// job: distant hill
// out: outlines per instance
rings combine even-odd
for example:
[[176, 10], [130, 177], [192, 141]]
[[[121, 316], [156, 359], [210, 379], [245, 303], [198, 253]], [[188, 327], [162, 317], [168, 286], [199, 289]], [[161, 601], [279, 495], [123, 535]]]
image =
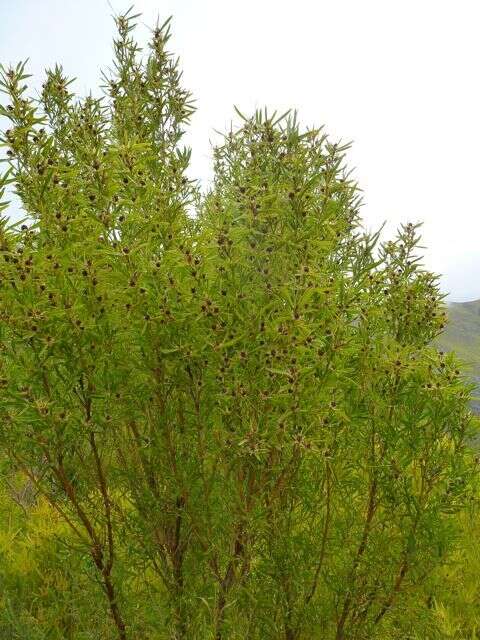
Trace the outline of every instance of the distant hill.
[[464, 361], [466, 371], [477, 384], [478, 390], [473, 404], [475, 413], [480, 414], [480, 300], [461, 303], [449, 303], [448, 310], [449, 321], [444, 333], [438, 340], [440, 347], [447, 351], [455, 351], [460, 358]]

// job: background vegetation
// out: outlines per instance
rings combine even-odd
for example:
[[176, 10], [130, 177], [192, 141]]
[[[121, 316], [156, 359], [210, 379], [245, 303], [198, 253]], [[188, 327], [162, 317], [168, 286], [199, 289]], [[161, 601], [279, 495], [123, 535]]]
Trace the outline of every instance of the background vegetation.
[[469, 302], [451, 303], [448, 308], [449, 321], [444, 331], [438, 340], [439, 346], [447, 351], [454, 351], [464, 362], [464, 370], [476, 384], [472, 405], [474, 412], [478, 415], [480, 411], [480, 339], [480, 300]]

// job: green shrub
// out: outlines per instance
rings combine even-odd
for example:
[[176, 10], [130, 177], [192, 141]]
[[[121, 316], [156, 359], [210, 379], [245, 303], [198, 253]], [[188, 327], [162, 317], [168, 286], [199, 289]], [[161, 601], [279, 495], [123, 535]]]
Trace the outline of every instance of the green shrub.
[[[142, 61], [132, 34], [135, 16], [118, 17], [113, 73], [105, 78], [106, 98], [76, 100], [60, 67], [48, 72], [40, 100], [26, 98], [25, 65], [3, 70], [2, 86], [11, 100], [0, 112], [12, 122], [4, 138], [9, 154], [3, 185], [13, 184], [28, 218], [16, 225], [3, 218], [0, 231], [1, 444], [11, 468], [24, 475], [69, 529], [73, 572], [81, 565], [104, 592], [105, 623], [120, 638], [276, 639], [405, 637], [405, 628], [414, 633], [421, 619], [412, 603], [435, 568], [442, 564], [452, 545], [455, 517], [469, 496], [473, 469], [465, 445], [470, 422], [468, 386], [460, 378], [455, 359], [429, 345], [443, 328], [444, 312], [436, 278], [419, 263], [417, 225], [405, 224], [393, 241], [380, 245], [379, 236], [361, 230], [359, 192], [343, 164], [347, 146], [330, 142], [322, 130], [301, 130], [294, 116], [257, 113], [227, 135], [215, 152], [215, 185], [204, 198], [186, 174], [191, 153], [180, 145], [192, 110], [191, 96], [182, 88], [177, 63], [166, 50], [168, 24], [154, 30], [147, 59]], [[72, 637], [85, 637], [79, 617]]]

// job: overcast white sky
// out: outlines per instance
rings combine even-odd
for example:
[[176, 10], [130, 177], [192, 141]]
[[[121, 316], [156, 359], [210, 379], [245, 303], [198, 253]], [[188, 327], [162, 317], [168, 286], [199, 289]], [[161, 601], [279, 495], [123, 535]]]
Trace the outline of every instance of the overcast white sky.
[[[235, 118], [233, 104], [245, 113], [266, 105], [271, 109], [297, 108], [304, 125], [324, 124], [331, 137], [354, 141], [348, 158], [364, 191], [363, 216], [367, 227], [374, 228], [387, 219], [387, 236], [402, 221], [422, 222], [427, 267], [443, 274], [442, 287], [454, 301], [480, 298], [480, 232], [478, 162], [480, 143], [480, 97], [478, 81], [480, 3], [476, 0], [246, 0], [137, 0], [134, 7], [143, 14], [138, 39], [144, 41], [149, 27], [173, 14], [172, 49], [180, 56], [186, 85], [197, 99], [197, 108], [188, 142], [193, 146], [193, 173], [206, 184], [210, 175], [212, 130], [225, 130]], [[40, 85], [44, 68], [61, 61], [68, 75], [77, 77], [76, 90], [83, 95], [98, 85], [100, 72], [111, 61], [112, 13], [126, 10], [131, 3], [115, 0], [0, 0], [0, 61], [5, 64], [29, 58], [35, 85]]]

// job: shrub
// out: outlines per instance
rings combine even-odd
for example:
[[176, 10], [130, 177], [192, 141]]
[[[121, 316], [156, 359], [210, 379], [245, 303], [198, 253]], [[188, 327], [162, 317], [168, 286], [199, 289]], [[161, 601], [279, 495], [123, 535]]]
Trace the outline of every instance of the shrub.
[[[0, 233], [1, 273], [1, 442], [11, 467], [22, 473], [65, 522], [77, 541], [70, 553], [86, 560], [100, 584], [117, 638], [335, 638], [399, 637], [406, 605], [450, 549], [453, 517], [469, 496], [472, 467], [466, 452], [469, 388], [460, 378], [455, 359], [429, 345], [444, 327], [444, 311], [436, 277], [422, 267], [417, 254], [418, 225], [403, 225], [394, 241], [384, 243], [361, 228], [359, 192], [344, 165], [346, 145], [330, 142], [322, 130], [301, 130], [295, 116], [259, 112], [248, 118], [215, 149], [215, 184], [203, 198], [186, 174], [190, 153], [180, 143], [193, 108], [189, 93], [182, 88], [177, 63], [167, 51], [168, 23], [154, 30], [147, 59], [142, 60], [132, 34], [136, 16], [119, 16], [113, 75], [105, 77], [106, 98], [75, 99], [61, 67], [49, 71], [39, 100], [26, 98], [25, 64], [3, 71], [2, 86], [11, 100], [0, 112], [12, 122], [4, 137], [9, 159], [2, 185], [14, 184], [28, 219], [12, 225], [3, 217]], [[148, 598], [153, 616], [143, 605]]]

